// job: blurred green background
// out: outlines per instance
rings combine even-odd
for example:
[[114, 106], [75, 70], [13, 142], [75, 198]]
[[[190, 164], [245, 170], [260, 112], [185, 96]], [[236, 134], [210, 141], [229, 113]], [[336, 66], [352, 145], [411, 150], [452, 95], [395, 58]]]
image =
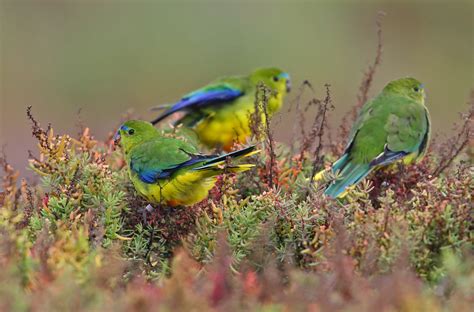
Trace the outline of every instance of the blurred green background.
[[[336, 110], [330, 123], [337, 127], [341, 117], [354, 103], [363, 72], [373, 60], [376, 45], [375, 18], [379, 9], [388, 13], [383, 20], [384, 38], [383, 62], [376, 75], [371, 95], [377, 93], [387, 81], [402, 76], [413, 75], [425, 83], [435, 132], [448, 132], [459, 111], [464, 110], [469, 91], [474, 85], [473, 54], [473, 1], [185, 1], [2, 1], [0, 13], [1, 41], [1, 107], [0, 144], [5, 145], [10, 162], [20, 169], [26, 167], [27, 149], [35, 149], [25, 112], [25, 107], [32, 104], [34, 115], [45, 125], [51, 121], [56, 131], [77, 133], [77, 111], [81, 108], [81, 117], [98, 138], [103, 138], [117, 123], [123, 113], [131, 108], [143, 118], [152, 119], [148, 109], [152, 105], [169, 102], [219, 76], [233, 74], [245, 74], [257, 67], [272, 65], [282, 67], [291, 74], [295, 88], [305, 79], [311, 81], [321, 97], [324, 83], [331, 83]], [[286, 141], [292, 136], [288, 121], [274, 126], [278, 139]], [[284, 122], [293, 116], [282, 116]]]

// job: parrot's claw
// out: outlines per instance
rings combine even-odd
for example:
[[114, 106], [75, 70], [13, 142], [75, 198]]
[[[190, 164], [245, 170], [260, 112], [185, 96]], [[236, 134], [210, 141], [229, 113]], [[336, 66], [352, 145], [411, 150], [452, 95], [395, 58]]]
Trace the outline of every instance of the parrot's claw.
[[154, 209], [154, 207], [150, 204], [148, 204], [145, 208], [146, 211], [151, 213]]
[[[151, 265], [151, 262], [149, 257], [152, 249], [152, 244], [153, 242], [155, 229], [153, 225], [154, 221], [150, 221], [151, 229], [149, 240], [147, 246], [147, 251], [145, 257], [146, 261]], [[154, 207], [150, 204], [147, 204], [147, 206], [143, 208], [143, 221], [144, 225], [148, 224], [147, 215], [149, 212], [150, 214], [154, 211]]]
[[154, 209], [154, 208], [151, 204], [147, 204], [147, 206], [142, 209], [142, 213], [143, 221], [144, 224], [147, 224], [147, 217], [148, 213], [152, 213]]

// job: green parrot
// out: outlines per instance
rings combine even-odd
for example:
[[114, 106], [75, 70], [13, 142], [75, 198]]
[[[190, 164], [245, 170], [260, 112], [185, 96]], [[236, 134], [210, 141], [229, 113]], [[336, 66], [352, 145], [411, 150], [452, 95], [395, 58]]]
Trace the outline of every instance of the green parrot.
[[114, 137], [114, 141], [116, 145], [120, 144], [125, 155], [125, 159], [129, 170], [129, 176], [137, 191], [150, 202], [172, 206], [188, 206], [199, 202], [206, 198], [210, 189], [214, 186], [217, 176], [224, 172], [242, 172], [250, 169], [254, 166], [250, 164], [232, 165], [224, 165], [227, 159], [246, 157], [252, 155], [257, 152], [253, 146], [223, 155], [200, 155], [193, 145], [185, 141], [168, 137], [163, 137], [157, 129], [149, 122], [136, 120], [131, 120], [124, 123], [119, 129]]
[[413, 78], [403, 78], [389, 82], [379, 95], [363, 106], [353, 127], [347, 145], [343, 154], [332, 166], [332, 171], [338, 173], [338, 177], [326, 188], [325, 194], [333, 198], [340, 196], [347, 188], [358, 183], [374, 169], [402, 159], [408, 163], [422, 158], [427, 150], [430, 134], [430, 120], [428, 111], [424, 104], [425, 94], [423, 84]]
[[[270, 116], [279, 110], [282, 106], [284, 98], [291, 88], [290, 78], [287, 73], [277, 68], [261, 68], [246, 76], [238, 76], [224, 77], [216, 80], [204, 87], [188, 94], [183, 97], [175, 104], [159, 106], [168, 109], [150, 123], [155, 124], [177, 112], [185, 112], [184, 116], [176, 122], [194, 130], [202, 143], [211, 148], [220, 147], [226, 151], [230, 151], [234, 143], [244, 144], [251, 135], [250, 122], [250, 116], [255, 112], [254, 105], [256, 92], [258, 83], [262, 82], [273, 91], [268, 103], [268, 112]], [[265, 118], [262, 112], [262, 121]]]

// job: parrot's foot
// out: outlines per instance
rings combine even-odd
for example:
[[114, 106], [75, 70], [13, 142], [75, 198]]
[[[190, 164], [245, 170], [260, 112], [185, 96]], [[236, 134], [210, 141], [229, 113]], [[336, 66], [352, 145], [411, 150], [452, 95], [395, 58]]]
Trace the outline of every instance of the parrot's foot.
[[147, 220], [148, 214], [151, 214], [153, 212], [154, 208], [151, 204], [147, 204], [147, 206], [141, 209], [140, 209], [142, 213], [143, 223], [143, 224], [147, 224], [148, 222], [148, 218]]
[[397, 165], [399, 173], [400, 177], [401, 176], [405, 175], [406, 169], [405, 164], [404, 166], [403, 162], [398, 162]]
[[[147, 262], [151, 265], [150, 257], [150, 254], [154, 237], [155, 228], [153, 223], [155, 222], [151, 221], [150, 223], [151, 227], [151, 230], [149, 240], [147, 246], [147, 251], [145, 255], [145, 258]], [[148, 204], [143, 210], [143, 221], [144, 225], [148, 224], [147, 215], [148, 214], [153, 212], [154, 208], [151, 204]]]

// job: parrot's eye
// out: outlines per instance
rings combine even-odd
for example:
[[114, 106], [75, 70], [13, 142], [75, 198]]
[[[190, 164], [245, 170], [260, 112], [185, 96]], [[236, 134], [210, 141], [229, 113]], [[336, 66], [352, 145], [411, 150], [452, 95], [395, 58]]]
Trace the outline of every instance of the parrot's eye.
[[274, 76], [273, 79], [276, 83], [277, 82], [279, 81], [279, 77], [278, 76]]
[[129, 129], [128, 132], [129, 135], [133, 135], [135, 131], [134, 129]]
[[418, 87], [414, 87], [413, 89], [415, 92], [419, 92], [420, 90]]

